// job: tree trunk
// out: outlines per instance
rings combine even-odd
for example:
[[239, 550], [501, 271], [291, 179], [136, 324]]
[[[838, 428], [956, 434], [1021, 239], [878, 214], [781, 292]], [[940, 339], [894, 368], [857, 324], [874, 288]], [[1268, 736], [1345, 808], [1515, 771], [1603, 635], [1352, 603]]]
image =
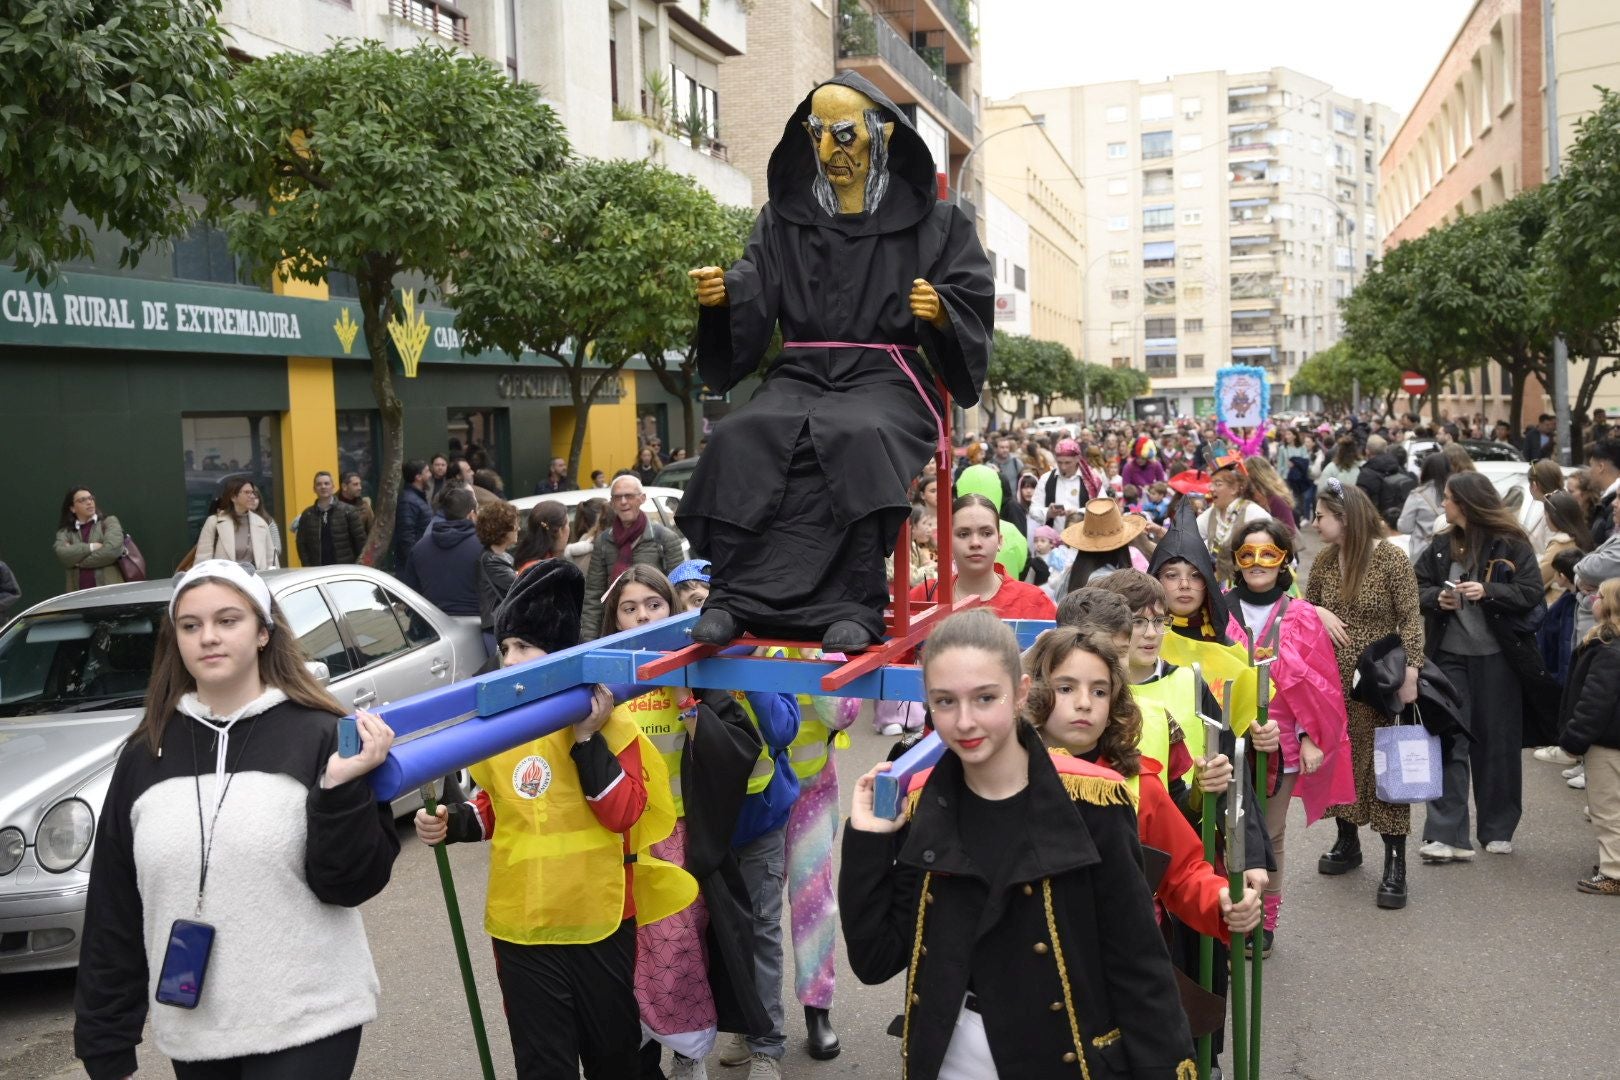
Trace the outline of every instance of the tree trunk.
[[1522, 420], [1525, 392], [1528, 370], [1515, 366], [1512, 370], [1513, 374], [1513, 383], [1510, 395], [1508, 422], [1510, 427], [1510, 433], [1517, 435], [1523, 428]]
[[692, 393], [688, 392], [681, 397], [683, 415], [684, 437], [684, 444], [689, 456], [694, 457], [698, 455], [698, 445], [697, 402]]
[[377, 495], [373, 505], [374, 519], [360, 562], [375, 567], [385, 560], [391, 547], [396, 520], [396, 509], [401, 490], [404, 456], [403, 405], [395, 390], [392, 376], [387, 325], [394, 312], [391, 272], [378, 278], [358, 281], [359, 305], [362, 310], [362, 324], [372, 368], [372, 386], [382, 423], [382, 452], [379, 466]]

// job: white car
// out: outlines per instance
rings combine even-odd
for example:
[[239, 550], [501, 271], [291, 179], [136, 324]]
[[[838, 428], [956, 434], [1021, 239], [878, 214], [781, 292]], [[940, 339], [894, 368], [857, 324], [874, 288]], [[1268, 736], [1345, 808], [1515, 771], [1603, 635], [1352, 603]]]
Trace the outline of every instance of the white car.
[[[78, 960], [93, 843], [99, 815], [118, 753], [141, 719], [156, 641], [174, 582], [168, 578], [71, 592], [32, 606], [0, 631], [0, 974], [73, 967]], [[368, 566], [340, 565], [263, 574], [312, 668], [344, 709], [387, 703], [468, 678], [480, 669], [486, 657], [477, 621], [452, 618], [394, 578]], [[413, 812], [421, 798], [415, 792], [392, 803], [396, 816]]]
[[[678, 488], [652, 486], [644, 488], [643, 510], [650, 520], [657, 522], [680, 535], [675, 517], [683, 492]], [[544, 501], [558, 502], [569, 511], [571, 521], [575, 507], [591, 499], [608, 500], [608, 489], [585, 489], [558, 493], [528, 496], [509, 500], [520, 513], [520, 530], [525, 526], [529, 509]], [[682, 536], [682, 559], [689, 557], [689, 544]]]
[[1074, 437], [1074, 427], [1066, 418], [1059, 416], [1047, 416], [1035, 419], [1028, 429], [1033, 433], [1045, 434], [1055, 437]]

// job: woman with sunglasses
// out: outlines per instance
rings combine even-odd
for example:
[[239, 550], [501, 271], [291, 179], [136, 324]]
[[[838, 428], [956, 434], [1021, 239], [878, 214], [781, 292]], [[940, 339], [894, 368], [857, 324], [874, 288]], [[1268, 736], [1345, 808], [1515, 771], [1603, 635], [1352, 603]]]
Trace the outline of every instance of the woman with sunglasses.
[[1297, 795], [1305, 805], [1307, 826], [1322, 816], [1327, 806], [1355, 801], [1345, 705], [1332, 642], [1312, 604], [1289, 597], [1295, 551], [1292, 535], [1283, 523], [1273, 519], [1248, 525], [1234, 552], [1236, 572], [1226, 598], [1232, 621], [1227, 632], [1233, 640], [1249, 644], [1257, 662], [1271, 658], [1269, 675], [1274, 688], [1268, 717], [1279, 725], [1280, 758], [1273, 756], [1264, 782], [1271, 793], [1264, 813], [1278, 867], [1264, 891], [1263, 954], [1269, 957], [1281, 908], [1285, 833], [1290, 802]]

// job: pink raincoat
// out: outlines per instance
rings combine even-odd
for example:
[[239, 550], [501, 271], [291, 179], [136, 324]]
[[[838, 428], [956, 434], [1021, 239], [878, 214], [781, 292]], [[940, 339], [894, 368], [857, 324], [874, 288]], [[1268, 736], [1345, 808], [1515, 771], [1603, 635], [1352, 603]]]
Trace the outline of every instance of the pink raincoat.
[[[1285, 731], [1282, 746], [1285, 766], [1299, 770], [1293, 795], [1303, 801], [1309, 825], [1321, 817], [1327, 807], [1354, 803], [1356, 798], [1347, 726], [1347, 715], [1333, 644], [1314, 607], [1304, 600], [1288, 599], [1278, 640], [1279, 655], [1269, 670], [1274, 689], [1269, 716]], [[1306, 735], [1325, 754], [1321, 768], [1311, 775], [1300, 770], [1298, 734]], [[1235, 642], [1249, 643], [1247, 629], [1237, 617], [1230, 618], [1227, 635]], [[1284, 600], [1279, 600], [1268, 616], [1260, 636], [1265, 640]]]

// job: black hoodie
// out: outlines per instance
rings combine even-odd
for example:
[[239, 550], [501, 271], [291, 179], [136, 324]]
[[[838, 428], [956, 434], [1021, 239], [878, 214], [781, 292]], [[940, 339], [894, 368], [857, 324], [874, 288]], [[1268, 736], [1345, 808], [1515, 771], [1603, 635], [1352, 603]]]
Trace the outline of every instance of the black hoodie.
[[1165, 535], [1158, 543], [1149, 564], [1149, 573], [1155, 577], [1169, 563], [1180, 560], [1190, 563], [1203, 579], [1205, 586], [1204, 618], [1214, 631], [1212, 640], [1229, 645], [1230, 640], [1226, 633], [1226, 613], [1220, 600], [1221, 588], [1210, 553], [1200, 532], [1189, 502], [1184, 500]]

